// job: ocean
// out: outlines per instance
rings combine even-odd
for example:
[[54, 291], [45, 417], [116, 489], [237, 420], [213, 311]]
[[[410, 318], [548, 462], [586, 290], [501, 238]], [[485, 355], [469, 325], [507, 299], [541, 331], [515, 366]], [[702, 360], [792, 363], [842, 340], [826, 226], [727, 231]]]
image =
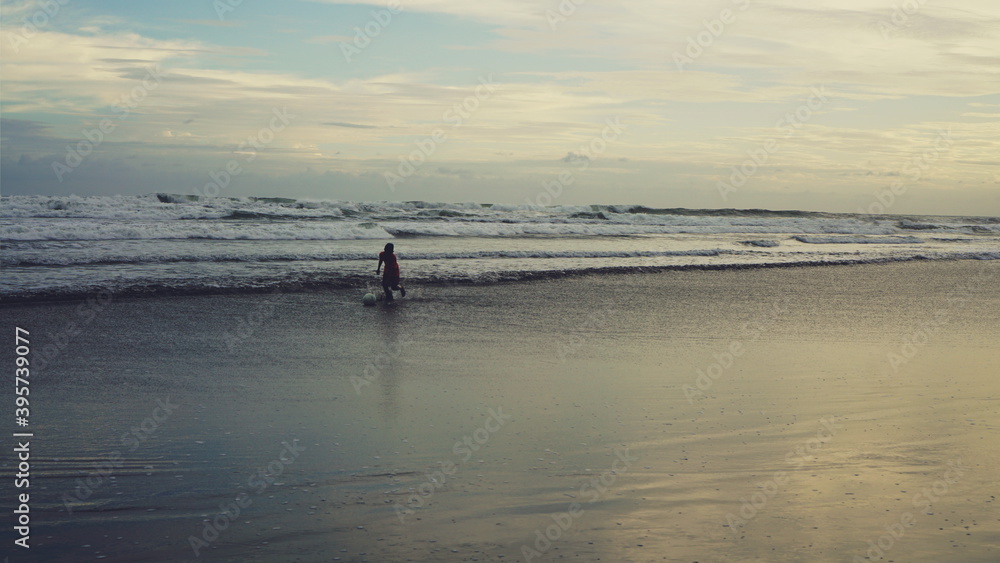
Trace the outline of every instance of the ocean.
[[677, 269], [713, 269], [925, 260], [994, 260], [1000, 258], [1000, 217], [918, 216], [820, 213], [803, 211], [658, 209], [635, 205], [538, 206], [474, 203], [400, 202], [353, 202], [260, 197], [212, 198], [161, 193], [138, 196], [5, 196], [0, 199], [0, 263], [6, 273], [0, 281], [0, 299], [8, 302], [78, 298], [103, 290], [120, 296], [245, 293], [291, 289], [366, 288], [375, 287], [377, 255], [386, 242], [394, 242], [406, 285], [454, 283], [477, 284], [564, 277], [589, 273], [622, 273]]

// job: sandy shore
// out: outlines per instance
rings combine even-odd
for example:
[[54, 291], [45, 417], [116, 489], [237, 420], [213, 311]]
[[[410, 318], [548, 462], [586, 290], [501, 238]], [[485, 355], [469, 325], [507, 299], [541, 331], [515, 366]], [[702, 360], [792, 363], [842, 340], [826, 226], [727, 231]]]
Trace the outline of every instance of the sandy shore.
[[[4, 307], [4, 326], [30, 329], [37, 372], [32, 382], [31, 556], [14, 552], [11, 561], [332, 561], [828, 561], [864, 560], [993, 562], [1000, 559], [1000, 485], [996, 472], [1000, 459], [1000, 262], [927, 263], [599, 276], [488, 287], [417, 287], [394, 307], [363, 308], [354, 293], [127, 299], [96, 295], [94, 301]], [[3, 471], [13, 473], [14, 460], [7, 454]]]

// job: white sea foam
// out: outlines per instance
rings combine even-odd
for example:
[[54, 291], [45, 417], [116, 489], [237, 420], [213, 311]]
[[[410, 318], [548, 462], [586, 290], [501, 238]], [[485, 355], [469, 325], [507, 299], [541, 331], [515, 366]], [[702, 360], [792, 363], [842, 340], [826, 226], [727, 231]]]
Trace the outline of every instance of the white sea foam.
[[737, 233], [755, 234], [836, 233], [875, 235], [888, 235], [894, 231], [883, 226], [826, 223], [821, 221], [775, 220], [762, 224], [735, 224], [722, 220], [697, 224], [686, 220], [673, 223], [663, 217], [656, 222], [636, 223], [574, 220], [547, 221], [531, 218], [497, 220], [448, 218], [436, 220], [390, 218], [384, 221], [374, 217], [367, 220], [347, 219], [334, 221], [314, 220], [293, 220], [271, 221], [259, 217], [255, 219], [176, 220], [55, 218], [10, 219], [0, 222], [0, 238], [8, 240], [107, 240], [204, 238], [209, 239], [278, 240], [340, 240], [390, 238], [394, 236], [509, 237], [534, 236], [629, 236], [659, 234], [704, 234]]
[[[376, 252], [346, 252], [331, 250], [313, 250], [277, 252], [269, 251], [257, 251], [252, 247], [217, 251], [212, 248], [158, 255], [145, 252], [149, 245], [130, 249], [113, 248], [109, 249], [62, 248], [56, 253], [52, 247], [31, 251], [0, 254], [0, 264], [7, 266], [62, 266], [96, 264], [146, 264], [184, 262], [285, 262], [307, 261], [311, 262], [372, 261]], [[401, 259], [407, 261], [490, 260], [513, 259], [586, 259], [609, 258], [613, 259], [712, 256], [743, 254], [747, 251], [729, 249], [712, 248], [695, 250], [626, 251], [542, 250], [495, 250], [460, 252], [414, 252], [398, 253]]]
[[160, 221], [138, 220], [123, 221], [75, 219], [43, 220], [39, 218], [29, 220], [0, 224], [0, 239], [25, 241], [38, 240], [144, 240], [167, 239], [254, 240], [342, 240], [391, 238], [390, 234], [376, 224], [369, 222], [283, 222], [255, 223], [232, 221]]
[[968, 217], [905, 217], [813, 213], [792, 211], [652, 209], [634, 206], [540, 206], [497, 204], [420, 202], [355, 202], [269, 198], [225, 198], [203, 199], [182, 195], [157, 194], [144, 196], [83, 197], [3, 196], [0, 200], [0, 260], [7, 274], [0, 279], [0, 296], [20, 295], [35, 298], [79, 292], [80, 288], [105, 286], [137, 294], [208, 289], [240, 292], [303, 282], [341, 286], [370, 281], [378, 253], [385, 241], [393, 240], [409, 281], [532, 279], [538, 276], [594, 271], [643, 271], [647, 268], [682, 267], [734, 267], [912, 260], [996, 260], [1000, 255], [1000, 219]]
[[[279, 198], [199, 198], [188, 195], [152, 194], [141, 196], [3, 196], [0, 200], [0, 217], [9, 219], [40, 218], [66, 218], [154, 220], [210, 220], [214, 219], [277, 220], [319, 219], [387, 222], [442, 223], [419, 228], [414, 234], [451, 234], [440, 224], [541, 224], [546, 226], [504, 231], [499, 227], [477, 233], [473, 227], [452, 226], [455, 236], [516, 236], [522, 234], [610, 234], [734, 232], [757, 233], [884, 235], [911, 234], [915, 231], [962, 233], [1000, 233], [1000, 218], [952, 218], [934, 217], [894, 219], [890, 217], [847, 214], [835, 215], [800, 212], [736, 211], [659, 210], [632, 206], [542, 206], [498, 204], [422, 202], [357, 202]], [[594, 225], [589, 227], [566, 227], [561, 230], [551, 224]], [[610, 225], [621, 227], [616, 232]]]

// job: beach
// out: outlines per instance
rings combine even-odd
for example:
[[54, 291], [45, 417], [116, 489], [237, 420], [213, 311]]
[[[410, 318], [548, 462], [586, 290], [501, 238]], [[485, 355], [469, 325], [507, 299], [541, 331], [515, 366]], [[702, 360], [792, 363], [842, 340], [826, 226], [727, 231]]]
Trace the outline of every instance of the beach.
[[307, 0], [301, 2], [0, 0], [0, 302], [3, 444], [0, 455], [1, 563], [658, 562], [681, 563], [1000, 563], [1000, 82], [1000, 2], [696, 3], [689, 2]]
[[[1000, 265], [993, 261], [913, 262], [893, 264], [675, 271], [479, 285], [446, 284], [415, 286], [394, 305], [362, 306], [356, 290], [134, 298], [97, 293], [87, 300], [4, 306], [5, 326], [30, 330], [35, 370], [31, 382], [31, 547], [11, 560], [107, 561], [856, 561], [995, 561], [1000, 555], [1000, 520], [997, 516], [1000, 338]], [[16, 467], [4, 456], [5, 473]]]

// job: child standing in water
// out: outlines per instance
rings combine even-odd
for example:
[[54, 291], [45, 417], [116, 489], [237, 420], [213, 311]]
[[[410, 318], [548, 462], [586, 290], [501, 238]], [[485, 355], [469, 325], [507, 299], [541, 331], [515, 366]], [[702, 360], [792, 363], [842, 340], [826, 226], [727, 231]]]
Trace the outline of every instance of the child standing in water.
[[382, 286], [385, 293], [385, 300], [388, 302], [394, 300], [392, 290], [397, 290], [401, 292], [401, 296], [405, 298], [406, 292], [405, 288], [400, 284], [400, 273], [399, 266], [394, 251], [394, 244], [388, 243], [384, 246], [384, 251], [379, 254], [379, 261], [376, 273], [380, 272], [383, 263], [385, 263], [385, 269], [382, 280]]

